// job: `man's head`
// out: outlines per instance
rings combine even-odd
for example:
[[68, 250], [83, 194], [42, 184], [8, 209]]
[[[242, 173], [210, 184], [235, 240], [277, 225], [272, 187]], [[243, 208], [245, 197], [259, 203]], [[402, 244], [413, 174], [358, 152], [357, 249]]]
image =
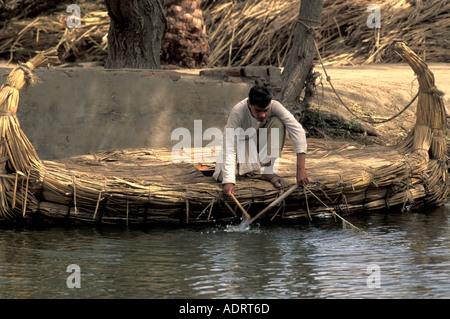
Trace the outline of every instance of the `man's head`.
[[271, 95], [267, 87], [259, 85], [255, 85], [257, 86], [252, 87], [249, 93], [248, 105], [250, 109], [252, 116], [260, 122], [264, 121], [268, 113], [270, 105], [271, 99]]
[[249, 93], [249, 101], [251, 105], [257, 105], [263, 108], [267, 107], [270, 103], [272, 98], [270, 92], [267, 87], [266, 87], [262, 85], [254, 85], [256, 86], [252, 87]]

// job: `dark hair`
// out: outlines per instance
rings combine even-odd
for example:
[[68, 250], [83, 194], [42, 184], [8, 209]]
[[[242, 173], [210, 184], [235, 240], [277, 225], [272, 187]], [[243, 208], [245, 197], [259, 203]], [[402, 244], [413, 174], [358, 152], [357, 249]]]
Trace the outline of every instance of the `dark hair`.
[[269, 90], [266, 86], [260, 85], [256, 85], [250, 89], [249, 96], [249, 101], [251, 105], [257, 105], [263, 108], [267, 107], [270, 103], [272, 98]]

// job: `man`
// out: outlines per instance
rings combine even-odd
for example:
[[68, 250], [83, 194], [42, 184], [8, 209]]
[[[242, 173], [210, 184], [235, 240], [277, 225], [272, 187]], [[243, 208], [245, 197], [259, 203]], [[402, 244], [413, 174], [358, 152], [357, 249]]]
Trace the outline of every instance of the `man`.
[[257, 169], [261, 171], [261, 179], [266, 180], [278, 188], [285, 186], [285, 182], [276, 174], [278, 160], [285, 141], [286, 129], [295, 145], [293, 150], [297, 155], [297, 167], [296, 178], [299, 186], [305, 186], [308, 182], [308, 176], [306, 170], [306, 156], [307, 146], [305, 132], [302, 126], [282, 104], [272, 99], [270, 92], [265, 86], [256, 85], [249, 91], [249, 97], [243, 100], [234, 106], [229, 116], [225, 129], [221, 152], [216, 162], [216, 167], [213, 176], [216, 180], [221, 181], [223, 185], [223, 192], [228, 196], [235, 193], [236, 174], [245, 176]]

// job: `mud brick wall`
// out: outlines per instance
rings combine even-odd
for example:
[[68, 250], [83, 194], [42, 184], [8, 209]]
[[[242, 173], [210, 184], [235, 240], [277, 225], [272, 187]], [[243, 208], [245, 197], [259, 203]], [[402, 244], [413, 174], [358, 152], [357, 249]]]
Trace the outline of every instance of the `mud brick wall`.
[[200, 71], [201, 76], [212, 78], [219, 79], [225, 82], [236, 83], [246, 83], [253, 86], [257, 81], [266, 85], [270, 90], [275, 100], [280, 98], [282, 82], [281, 79], [281, 68], [270, 66], [255, 66], [257, 67], [248, 66], [246, 67], [225, 68], [217, 69], [209, 69]]
[[[187, 128], [194, 139], [194, 121], [201, 120], [201, 132], [209, 128], [218, 128], [222, 130], [226, 123], [230, 109], [238, 102], [248, 96], [250, 85], [242, 82], [238, 83], [207, 77], [166, 70], [106, 70], [102, 68], [86, 68], [62, 69], [37, 69], [36, 74], [41, 80], [41, 84], [21, 90], [18, 113], [21, 126], [42, 159], [55, 159], [92, 152], [119, 148], [155, 148], [166, 147], [171, 148], [180, 141], [179, 137], [172, 138], [172, 132], [177, 128]], [[8, 74], [13, 69], [0, 67], [0, 83], [4, 83]], [[206, 139], [202, 144], [207, 145], [212, 141]]]

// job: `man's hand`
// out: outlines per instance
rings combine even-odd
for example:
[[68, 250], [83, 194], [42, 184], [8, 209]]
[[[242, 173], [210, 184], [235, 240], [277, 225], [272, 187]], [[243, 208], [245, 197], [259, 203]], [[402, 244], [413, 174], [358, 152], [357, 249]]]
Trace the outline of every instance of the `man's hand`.
[[223, 193], [224, 191], [225, 195], [230, 196], [232, 194], [234, 194], [235, 190], [235, 185], [231, 183], [227, 183], [223, 185]]
[[304, 169], [298, 169], [297, 172], [297, 184], [301, 187], [305, 186], [308, 184], [309, 180], [308, 175], [306, 169], [302, 168]]

